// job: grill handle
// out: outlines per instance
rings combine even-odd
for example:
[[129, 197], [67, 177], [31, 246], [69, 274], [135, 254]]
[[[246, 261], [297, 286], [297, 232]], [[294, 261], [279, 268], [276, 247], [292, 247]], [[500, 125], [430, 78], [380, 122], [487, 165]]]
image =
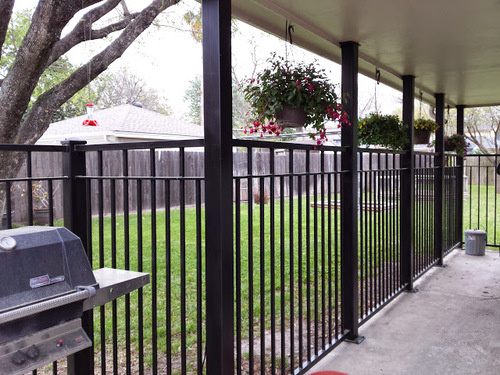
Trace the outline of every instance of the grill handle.
[[90, 288], [94, 289], [93, 293], [87, 288], [68, 295], [66, 295], [30, 305], [9, 311], [0, 314], [0, 325], [19, 319], [45, 311], [65, 305], [83, 300], [89, 298], [93, 294], [95, 294], [95, 289], [91, 286]]

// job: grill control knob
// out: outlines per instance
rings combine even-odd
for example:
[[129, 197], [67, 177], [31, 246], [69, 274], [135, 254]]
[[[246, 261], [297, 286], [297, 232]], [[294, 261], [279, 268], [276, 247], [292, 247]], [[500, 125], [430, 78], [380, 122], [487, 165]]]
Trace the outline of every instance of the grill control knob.
[[23, 364], [26, 360], [26, 356], [22, 351], [18, 350], [13, 356], [12, 358], [12, 362], [15, 364], [19, 365]]
[[39, 356], [40, 352], [39, 348], [37, 346], [33, 345], [31, 347], [30, 346], [26, 352], [27, 357], [31, 359], [35, 359]]

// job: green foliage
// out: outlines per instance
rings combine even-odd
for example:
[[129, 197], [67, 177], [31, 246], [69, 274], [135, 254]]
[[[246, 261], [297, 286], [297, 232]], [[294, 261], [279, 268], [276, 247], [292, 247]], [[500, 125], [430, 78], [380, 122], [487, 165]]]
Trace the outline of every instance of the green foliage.
[[395, 150], [402, 150], [409, 141], [406, 131], [408, 127], [402, 123], [397, 115], [383, 115], [376, 113], [370, 113], [368, 116], [359, 120], [358, 144], [363, 145], [380, 145]]
[[458, 135], [454, 134], [450, 136], [446, 136], [444, 139], [444, 144], [445, 150], [453, 151], [459, 155], [459, 156], [464, 157], [467, 153], [467, 148], [469, 144], [468, 143], [463, 135]]
[[201, 87], [202, 83], [201, 76], [197, 75], [194, 79], [190, 80], [188, 89], [184, 92], [184, 101], [188, 103], [188, 111], [187, 116], [193, 123], [197, 124], [201, 124], [201, 107], [202, 89]]
[[[467, 153], [467, 148], [469, 144], [463, 135], [452, 134], [454, 135], [444, 137], [444, 150], [454, 152], [459, 156], [464, 157]], [[427, 146], [432, 147], [435, 145], [435, 139]]]
[[[27, 9], [13, 14], [9, 28], [2, 49], [2, 56], [0, 60], [0, 77], [5, 77], [9, 71], [16, 58], [20, 46], [29, 28], [32, 14], [32, 10]], [[47, 90], [66, 79], [75, 69], [74, 65], [70, 63], [68, 59], [63, 56], [53, 63], [41, 76], [37, 86], [32, 94], [30, 103], [26, 111], [26, 115], [31, 109], [33, 104], [40, 95]], [[74, 117], [85, 113], [85, 108], [86, 98], [83, 92], [78, 93], [71, 99], [57, 110], [53, 117], [53, 121], [59, 121], [68, 118]]]
[[337, 120], [341, 123], [348, 123], [346, 115], [338, 101], [338, 97], [335, 91], [335, 85], [329, 81], [324, 68], [319, 68], [318, 63], [293, 63], [273, 53], [268, 60], [270, 67], [258, 73], [255, 79], [247, 80], [247, 84], [242, 88], [246, 99], [251, 105], [251, 118], [254, 128], [262, 126], [264, 131], [271, 130], [262, 125], [268, 120], [272, 126], [276, 117], [276, 112], [282, 110], [285, 104], [293, 108], [302, 108], [308, 116], [304, 126], [314, 128], [320, 140], [324, 139], [325, 127], [325, 122], [329, 120]]
[[427, 131], [435, 132], [439, 127], [439, 125], [434, 121], [430, 119], [420, 118], [415, 120], [414, 124], [414, 128], [417, 130], [429, 130]]

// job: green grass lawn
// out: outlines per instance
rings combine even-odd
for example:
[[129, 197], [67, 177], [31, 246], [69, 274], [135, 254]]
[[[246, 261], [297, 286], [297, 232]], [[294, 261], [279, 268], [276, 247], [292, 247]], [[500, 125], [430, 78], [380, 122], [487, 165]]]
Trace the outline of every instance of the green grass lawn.
[[494, 186], [484, 186], [472, 185], [469, 189], [469, 195], [467, 200], [464, 200], [464, 208], [463, 225], [464, 231], [470, 229], [479, 229], [487, 232], [487, 244], [500, 245], [500, 194], [496, 194]]
[[[335, 318], [335, 298], [340, 296], [340, 210], [315, 209], [311, 206], [312, 194], [309, 201], [302, 197], [300, 216], [298, 211], [299, 199], [275, 200], [274, 205], [254, 205], [240, 204], [239, 220], [234, 222], [235, 298], [240, 297], [235, 311], [242, 320], [235, 319], [235, 328], [239, 330], [243, 340], [247, 340], [251, 334], [258, 338], [262, 329], [267, 330], [293, 327], [297, 332], [299, 311], [303, 314], [303, 324], [310, 318], [312, 331], [322, 325], [315, 326], [315, 318], [322, 319], [322, 314], [331, 312]], [[157, 335], [158, 361], [164, 364], [165, 353], [170, 352], [177, 368], [184, 346], [188, 360], [188, 370], [194, 370], [198, 339], [204, 343], [205, 331], [205, 286], [204, 209], [188, 208], [183, 211], [175, 208], [169, 211], [145, 212], [139, 217], [135, 215], [98, 218], [92, 219], [92, 232], [93, 268], [108, 267], [126, 268], [151, 273], [151, 283], [140, 292], [134, 292], [130, 295], [132, 355], [137, 356], [142, 344], [145, 355], [146, 367], [151, 366], [154, 331]], [[366, 289], [380, 274], [378, 269], [386, 268], [399, 259], [398, 231], [386, 231], [387, 224], [397, 228], [399, 221], [399, 206], [381, 216], [376, 213], [365, 212], [358, 227], [360, 238], [360, 280]], [[112, 304], [94, 311], [96, 359], [100, 357], [101, 333], [108, 357], [113, 337], [113, 320], [116, 320], [118, 347], [123, 351], [126, 334], [126, 304], [123, 296], [117, 301], [115, 310]], [[493, 189], [473, 186], [464, 205], [464, 230], [471, 225], [492, 232], [498, 225], [493, 209], [496, 195]], [[433, 204], [428, 202], [418, 206], [424, 216], [432, 218]], [[332, 226], [331, 235], [314, 230], [315, 216], [318, 228]], [[425, 231], [429, 230], [429, 219], [415, 224]], [[417, 236], [416, 242], [429, 242], [429, 238]], [[203, 324], [200, 331], [197, 320], [200, 310]], [[139, 308], [139, 298], [143, 298], [143, 309]], [[139, 332], [139, 323], [141, 319], [144, 329]], [[332, 299], [322, 299], [323, 292]], [[369, 240], [368, 234], [379, 233]], [[364, 301], [363, 313], [369, 304]], [[305, 293], [310, 293], [310, 299], [304, 298]], [[153, 233], [153, 218], [157, 227]], [[330, 300], [334, 309], [329, 311]], [[303, 297], [299, 304], [299, 291]], [[106, 328], [101, 331], [103, 321]], [[337, 322], [331, 321], [333, 328]], [[185, 341], [181, 340], [185, 331]]]

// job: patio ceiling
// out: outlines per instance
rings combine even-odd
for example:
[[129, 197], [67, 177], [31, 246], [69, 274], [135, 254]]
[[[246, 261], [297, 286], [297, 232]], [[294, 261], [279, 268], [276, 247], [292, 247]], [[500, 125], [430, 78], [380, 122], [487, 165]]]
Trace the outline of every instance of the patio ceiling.
[[340, 62], [340, 41], [354, 41], [359, 43], [359, 68], [361, 73], [373, 78], [377, 66], [381, 71], [381, 82], [397, 89], [402, 90], [401, 76], [413, 74], [416, 78], [416, 98], [422, 90], [424, 100], [434, 105], [434, 93], [445, 93], [446, 104], [473, 106], [500, 105], [500, 0], [471, 1], [467, 0], [423, 0], [417, 1], [381, 0], [232, 0], [232, 10], [233, 16], [279, 37], [284, 37], [286, 20], [291, 21], [294, 26], [293, 40], [295, 44], [336, 62]]

